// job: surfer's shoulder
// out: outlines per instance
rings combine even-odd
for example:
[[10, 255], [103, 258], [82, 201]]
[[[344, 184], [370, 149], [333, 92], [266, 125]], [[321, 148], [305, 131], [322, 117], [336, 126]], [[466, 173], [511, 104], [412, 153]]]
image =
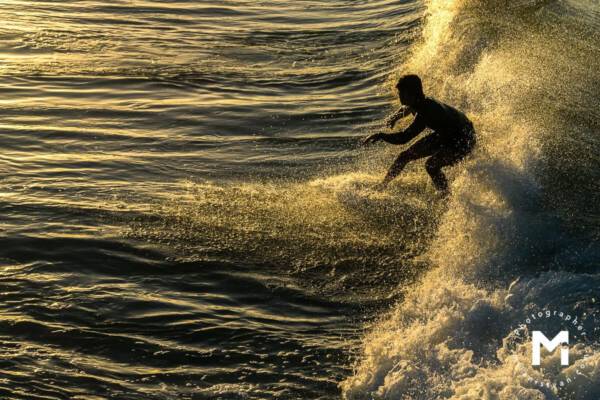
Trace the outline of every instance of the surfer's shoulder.
[[419, 108], [422, 109], [429, 109], [433, 107], [439, 106], [441, 103], [437, 100], [431, 97], [426, 96], [422, 101]]
[[438, 106], [442, 106], [447, 105], [441, 101], [436, 99], [432, 97], [426, 96], [424, 101], [424, 105], [429, 107]]
[[440, 108], [441, 104], [440, 102], [433, 98], [429, 97], [426, 96], [421, 102], [415, 109], [416, 113], [419, 114], [430, 114]]

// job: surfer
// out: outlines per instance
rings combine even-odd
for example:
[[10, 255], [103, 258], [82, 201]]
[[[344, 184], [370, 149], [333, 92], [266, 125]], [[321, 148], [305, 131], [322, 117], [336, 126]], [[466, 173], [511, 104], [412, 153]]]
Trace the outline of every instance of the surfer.
[[465, 114], [450, 106], [425, 95], [423, 91], [421, 79], [416, 75], [406, 75], [400, 78], [396, 86], [403, 107], [386, 121], [386, 125], [392, 130], [397, 121], [411, 114], [416, 116], [411, 125], [406, 129], [400, 132], [388, 134], [382, 133], [376, 133], [366, 138], [362, 144], [368, 144], [384, 141], [391, 144], [406, 144], [416, 137], [426, 128], [430, 128], [432, 132], [415, 143], [409, 148], [401, 152], [392, 165], [381, 183], [376, 186], [377, 189], [385, 189], [390, 182], [401, 173], [403, 169], [409, 162], [423, 158], [429, 157], [425, 164], [426, 170], [430, 176], [436, 189], [445, 195], [449, 192], [448, 181], [442, 170], [443, 167], [454, 165], [460, 161], [473, 150], [476, 140], [473, 125]]

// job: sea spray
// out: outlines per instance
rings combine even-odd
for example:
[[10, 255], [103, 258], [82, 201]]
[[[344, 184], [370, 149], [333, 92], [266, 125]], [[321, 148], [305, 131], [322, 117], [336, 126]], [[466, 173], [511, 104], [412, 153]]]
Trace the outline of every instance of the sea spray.
[[[565, 35], [572, 22], [560, 19], [560, 5], [553, 2], [461, 1], [428, 1], [422, 41], [414, 47], [411, 58], [394, 75], [410, 72], [421, 74], [429, 94], [464, 108], [473, 119], [480, 137], [480, 147], [455, 179], [449, 206], [426, 253], [431, 270], [407, 291], [406, 298], [365, 336], [362, 359], [357, 363], [354, 374], [341, 384], [346, 399], [492, 399], [547, 400], [563, 398], [594, 399], [598, 396], [599, 355], [592, 356], [589, 377], [557, 388], [538, 384], [556, 379], [557, 370], [531, 368], [527, 344], [514, 347], [508, 345], [513, 327], [530, 311], [553, 303], [586, 314], [592, 324], [599, 322], [588, 293], [597, 293], [597, 276], [561, 271], [567, 262], [582, 262], [567, 254], [584, 251], [599, 255], [598, 246], [590, 248], [583, 236], [578, 240], [568, 236], [573, 233], [558, 210], [549, 214], [548, 199], [554, 194], [548, 159], [557, 146], [573, 146], [561, 137], [561, 127], [580, 136], [583, 132], [572, 129], [580, 122], [566, 119], [561, 109], [584, 103], [598, 104], [596, 94], [574, 90], [586, 82], [594, 86], [594, 76], [588, 76], [591, 55], [582, 50], [583, 37]], [[599, 343], [595, 340], [572, 348], [573, 368]], [[570, 266], [571, 270], [585, 268], [586, 261], [580, 266]]]

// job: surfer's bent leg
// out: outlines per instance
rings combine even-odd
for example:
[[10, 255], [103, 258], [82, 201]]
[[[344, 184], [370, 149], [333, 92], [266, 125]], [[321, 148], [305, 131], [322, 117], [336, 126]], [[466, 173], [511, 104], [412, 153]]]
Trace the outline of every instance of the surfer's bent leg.
[[439, 149], [439, 141], [437, 135], [433, 134], [430, 134], [417, 142], [408, 149], [402, 152], [396, 159], [388, 171], [381, 185], [384, 187], [401, 173], [404, 168], [409, 162], [435, 154]]
[[447, 179], [445, 175], [442, 171], [443, 166], [449, 165], [443, 154], [445, 152], [439, 152], [442, 153], [438, 156], [437, 154], [429, 158], [426, 162], [425, 167], [427, 172], [430, 176], [434, 185], [437, 190], [443, 193], [448, 193], [448, 183]]
[[444, 146], [436, 153], [427, 160], [425, 166], [426, 170], [430, 176], [436, 189], [444, 194], [448, 194], [449, 191], [447, 178], [446, 177], [442, 170], [443, 167], [454, 165], [464, 159], [472, 150], [475, 143], [474, 136], [465, 139], [464, 142], [458, 145], [451, 145], [451, 144]]

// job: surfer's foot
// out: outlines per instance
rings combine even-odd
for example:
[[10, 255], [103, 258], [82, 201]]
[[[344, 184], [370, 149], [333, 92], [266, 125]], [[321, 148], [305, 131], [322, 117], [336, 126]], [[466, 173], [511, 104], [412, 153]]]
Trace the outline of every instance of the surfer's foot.
[[450, 190], [448, 189], [444, 189], [446, 190], [437, 190], [437, 197], [441, 200], [443, 200], [448, 198], [450, 194]]
[[375, 184], [377, 185], [373, 186], [373, 190], [378, 191], [382, 191], [386, 189], [387, 187], [387, 183], [381, 182], [383, 183]]

